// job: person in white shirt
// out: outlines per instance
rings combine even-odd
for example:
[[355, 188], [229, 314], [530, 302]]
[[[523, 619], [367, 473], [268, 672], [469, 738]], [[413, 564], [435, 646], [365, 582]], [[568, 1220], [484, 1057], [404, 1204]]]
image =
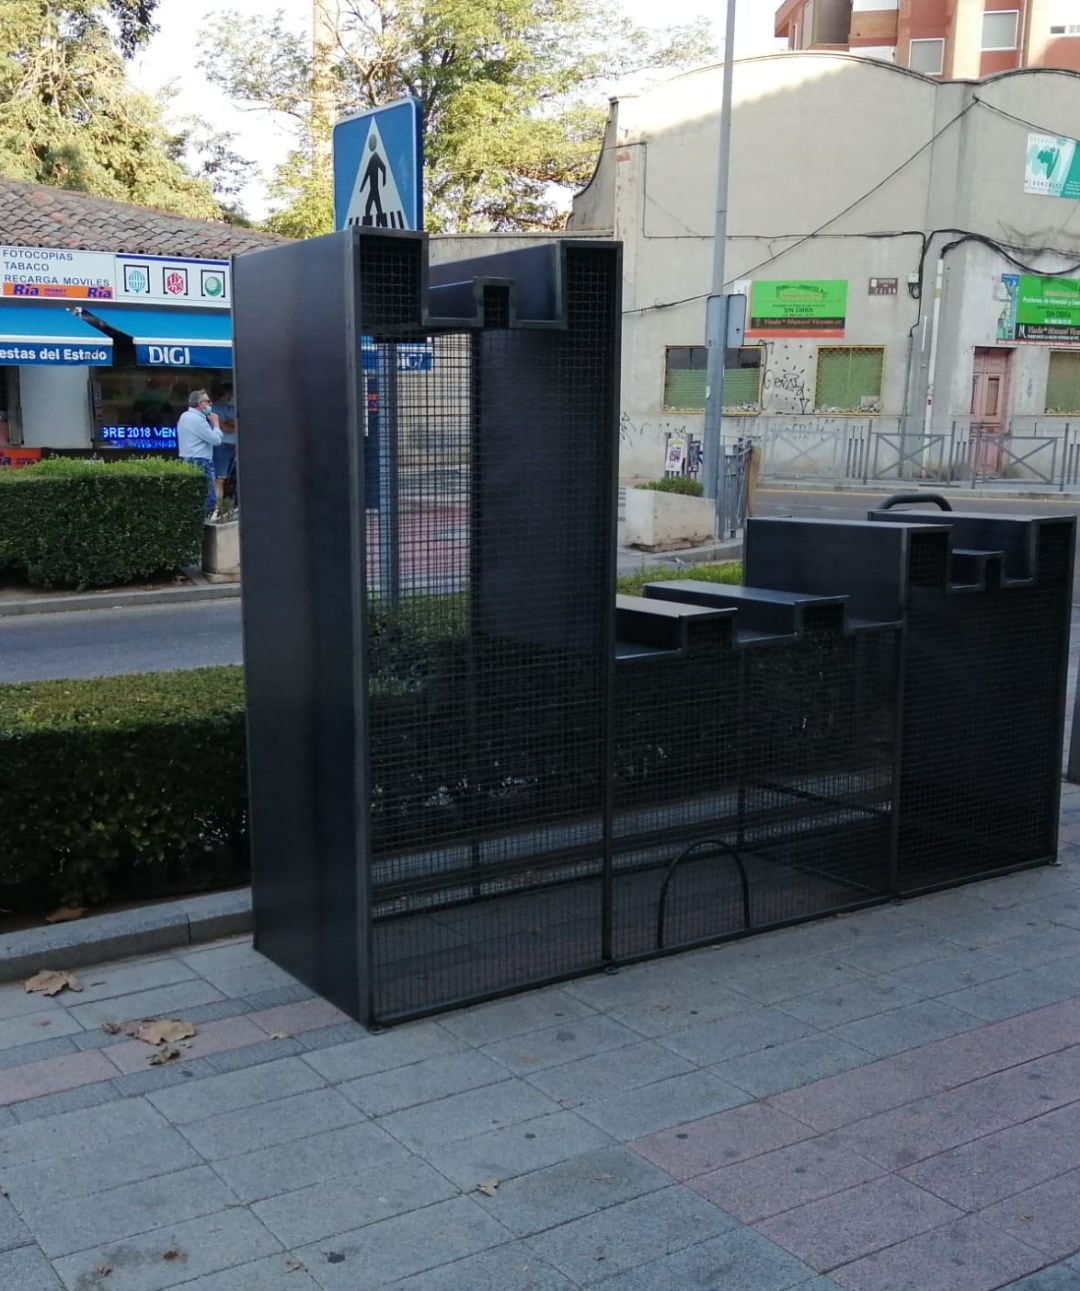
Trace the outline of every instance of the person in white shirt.
[[177, 426], [178, 454], [180, 460], [200, 468], [207, 480], [207, 494], [204, 509], [208, 515], [215, 510], [216, 497], [213, 449], [222, 443], [223, 436], [217, 415], [211, 412], [211, 400], [206, 390], [195, 390], [188, 397], [188, 409], [180, 416]]

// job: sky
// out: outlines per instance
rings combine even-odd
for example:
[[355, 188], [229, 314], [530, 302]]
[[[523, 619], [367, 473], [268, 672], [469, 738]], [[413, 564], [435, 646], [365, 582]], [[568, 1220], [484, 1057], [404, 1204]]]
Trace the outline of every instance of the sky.
[[[170, 92], [170, 118], [177, 119], [195, 113], [212, 121], [216, 128], [235, 131], [237, 151], [256, 163], [257, 175], [242, 194], [242, 203], [249, 216], [261, 220], [268, 212], [266, 182], [291, 145], [289, 123], [252, 109], [236, 107], [199, 72], [198, 32], [218, 12], [231, 9], [246, 14], [262, 14], [279, 6], [297, 31], [308, 31], [312, 0], [231, 0], [161, 0], [157, 12], [159, 31], [131, 67], [133, 79], [143, 89], [154, 94]], [[675, 25], [691, 21], [700, 16], [711, 16], [718, 46], [723, 41], [726, 7], [715, 0], [667, 0], [660, 6], [653, 0], [622, 0], [625, 15], [642, 26]], [[737, 0], [736, 55], [749, 56], [777, 47], [771, 31], [776, 0]]]

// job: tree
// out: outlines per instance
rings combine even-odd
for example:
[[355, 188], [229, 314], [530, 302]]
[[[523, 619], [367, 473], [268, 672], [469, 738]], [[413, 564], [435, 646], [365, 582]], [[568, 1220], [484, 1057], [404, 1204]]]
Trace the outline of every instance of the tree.
[[275, 174], [270, 194], [283, 204], [269, 223], [278, 230], [305, 237], [331, 228], [331, 183], [325, 145], [329, 123], [320, 88], [330, 84], [336, 116], [358, 111], [410, 94], [421, 100], [426, 125], [425, 209], [428, 228], [445, 231], [558, 227], [562, 221], [560, 195], [586, 181], [594, 168], [604, 120], [603, 88], [630, 74], [691, 66], [714, 56], [705, 21], [652, 33], [627, 23], [612, 0], [397, 0], [340, 0], [332, 41], [317, 44], [313, 59], [302, 38], [287, 28], [280, 11], [271, 18], [246, 19], [234, 12], [224, 13], [204, 31], [202, 45], [211, 73], [233, 99], [291, 116], [299, 126], [298, 145]]
[[240, 203], [241, 192], [248, 182], [255, 167], [254, 163], [237, 152], [235, 146], [236, 136], [232, 131], [218, 131], [200, 116], [188, 115], [179, 122], [177, 132], [168, 140], [167, 149], [169, 156], [193, 176], [204, 181], [209, 188], [219, 208], [220, 215], [226, 222], [251, 227], [252, 223]]
[[133, 202], [196, 217], [219, 218], [222, 212], [207, 182], [190, 174], [179, 161], [159, 103], [129, 86], [123, 62], [151, 35], [155, 0], [0, 0], [0, 124], [0, 173], [13, 178], [74, 189], [104, 197]]

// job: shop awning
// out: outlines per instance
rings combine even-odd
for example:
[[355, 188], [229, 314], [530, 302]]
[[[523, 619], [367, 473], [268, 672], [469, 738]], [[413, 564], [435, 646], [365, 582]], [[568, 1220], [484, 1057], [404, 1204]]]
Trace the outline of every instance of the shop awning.
[[0, 366], [98, 366], [112, 364], [113, 343], [110, 338], [60, 306], [3, 302], [0, 306]]
[[134, 344], [136, 364], [149, 366], [231, 368], [233, 364], [231, 318], [227, 312], [219, 311], [188, 312], [99, 306], [95, 304], [86, 311], [108, 328], [131, 339]]

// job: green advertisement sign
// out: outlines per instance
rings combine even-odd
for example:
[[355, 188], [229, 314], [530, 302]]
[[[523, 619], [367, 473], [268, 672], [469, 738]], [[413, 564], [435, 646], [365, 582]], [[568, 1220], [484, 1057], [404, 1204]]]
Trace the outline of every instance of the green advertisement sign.
[[765, 280], [752, 283], [750, 313], [746, 335], [761, 337], [817, 338], [844, 337], [846, 321], [847, 280]]
[[1080, 342], [1080, 280], [1067, 278], [1020, 275], [1017, 293], [1015, 319], [1015, 339], [1020, 341]]

